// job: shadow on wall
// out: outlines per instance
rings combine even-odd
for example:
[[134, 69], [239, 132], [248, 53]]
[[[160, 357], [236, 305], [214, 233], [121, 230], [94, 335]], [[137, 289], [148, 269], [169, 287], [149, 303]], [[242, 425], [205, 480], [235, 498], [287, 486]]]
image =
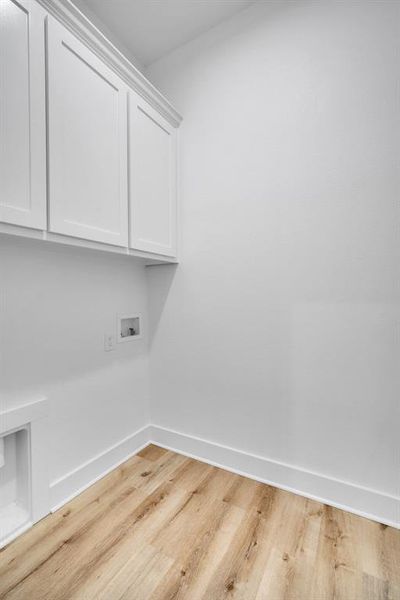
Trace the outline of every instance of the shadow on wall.
[[[151, 349], [166, 302], [179, 265], [175, 264], [169, 264], [171, 265], [153, 266], [148, 268], [147, 273], [147, 277], [149, 292], [149, 329], [149, 348]], [[155, 270], [157, 274], [156, 281], [157, 288], [156, 293], [152, 293], [152, 288], [155, 282], [149, 275], [149, 269], [153, 275]]]

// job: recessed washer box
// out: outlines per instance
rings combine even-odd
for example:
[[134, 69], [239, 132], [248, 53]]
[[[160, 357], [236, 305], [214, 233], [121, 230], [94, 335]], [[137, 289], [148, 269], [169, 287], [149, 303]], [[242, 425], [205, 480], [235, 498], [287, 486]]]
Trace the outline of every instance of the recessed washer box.
[[119, 314], [117, 317], [117, 342], [125, 342], [141, 338], [142, 336], [142, 322], [141, 315], [132, 313], [130, 314]]
[[35, 398], [24, 402], [22, 397], [16, 405], [13, 397], [9, 403], [7, 399], [4, 404], [12, 404], [0, 412], [0, 458], [1, 462], [0, 471], [0, 548], [4, 546], [17, 536], [46, 515], [50, 511], [49, 500], [49, 485], [47, 467], [47, 454], [48, 450], [47, 435], [47, 403], [45, 398]]

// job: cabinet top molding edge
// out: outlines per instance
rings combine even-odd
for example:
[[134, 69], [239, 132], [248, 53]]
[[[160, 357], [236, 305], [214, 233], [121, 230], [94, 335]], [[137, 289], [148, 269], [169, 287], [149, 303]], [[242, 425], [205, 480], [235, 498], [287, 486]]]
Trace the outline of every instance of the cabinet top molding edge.
[[119, 75], [122, 79], [170, 122], [174, 127], [178, 127], [183, 118], [170, 103], [157, 89], [107, 38], [70, 0], [38, 0], [39, 4], [51, 15], [59, 21], [87, 46], [105, 63]]

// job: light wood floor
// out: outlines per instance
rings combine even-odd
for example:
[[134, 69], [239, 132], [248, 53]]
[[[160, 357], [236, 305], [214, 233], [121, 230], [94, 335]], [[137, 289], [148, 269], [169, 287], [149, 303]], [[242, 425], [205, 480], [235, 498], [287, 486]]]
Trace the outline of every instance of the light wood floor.
[[253, 481], [157, 447], [149, 446], [54, 514], [47, 517], [0, 552], [0, 598], [10, 600], [239, 600], [363, 600], [400, 599], [400, 531]]

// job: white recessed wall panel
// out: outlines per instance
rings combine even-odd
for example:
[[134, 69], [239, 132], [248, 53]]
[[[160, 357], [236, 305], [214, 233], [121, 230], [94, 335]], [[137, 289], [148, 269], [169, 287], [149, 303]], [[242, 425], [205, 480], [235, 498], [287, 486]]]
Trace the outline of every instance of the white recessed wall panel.
[[40, 229], [46, 227], [45, 119], [45, 68], [44, 45], [44, 12], [35, 2], [5, 0], [1, 0], [0, 5], [0, 179], [0, 220], [10, 223]]
[[50, 229], [54, 232], [121, 246], [127, 245], [127, 124], [126, 89], [122, 81], [70, 33], [54, 20], [50, 20], [48, 27], [49, 136]]
[[130, 134], [130, 244], [133, 248], [171, 256], [176, 256], [176, 131], [144, 101], [133, 93], [130, 93], [129, 112], [130, 126], [129, 130]]

